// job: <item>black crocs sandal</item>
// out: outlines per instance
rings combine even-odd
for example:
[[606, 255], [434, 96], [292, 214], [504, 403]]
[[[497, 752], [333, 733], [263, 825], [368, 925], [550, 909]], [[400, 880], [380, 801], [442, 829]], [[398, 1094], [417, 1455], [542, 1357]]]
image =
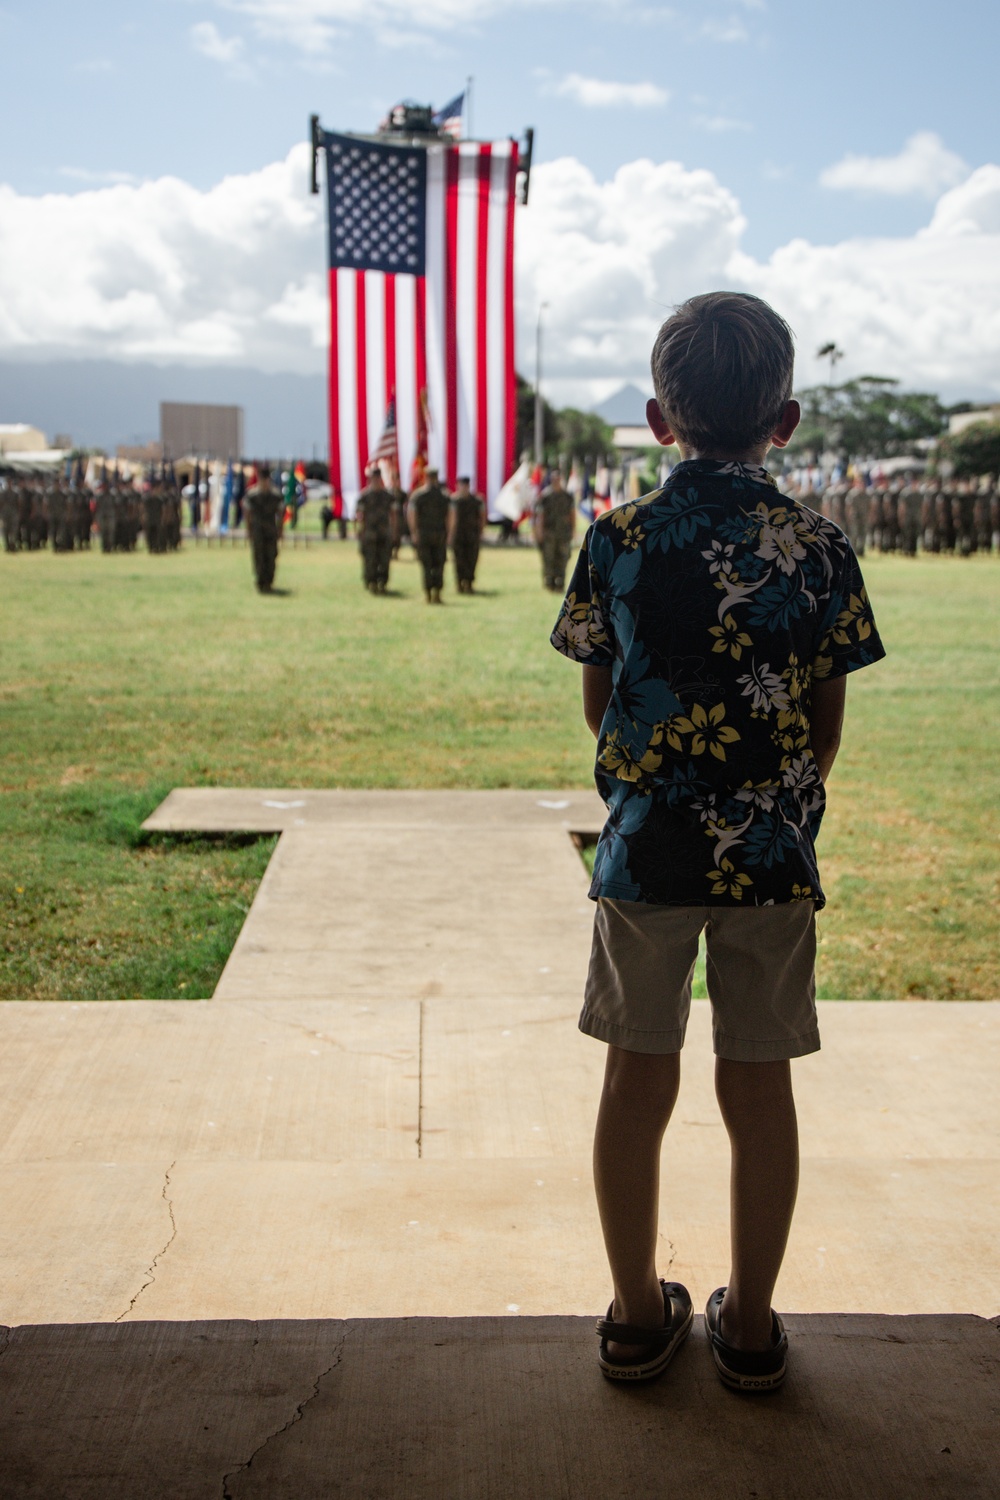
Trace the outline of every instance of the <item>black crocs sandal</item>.
[[742, 1351], [728, 1344], [720, 1332], [721, 1310], [726, 1288], [721, 1286], [709, 1297], [705, 1312], [705, 1322], [717, 1371], [721, 1380], [728, 1388], [749, 1394], [774, 1392], [780, 1387], [786, 1376], [787, 1337], [781, 1320], [772, 1308], [772, 1347], [764, 1351]]
[[[629, 1381], [650, 1380], [662, 1373], [687, 1337], [693, 1322], [693, 1307], [687, 1289], [679, 1283], [660, 1280], [664, 1303], [664, 1328], [657, 1330], [613, 1321], [611, 1316], [614, 1304], [609, 1305], [607, 1318], [597, 1321], [596, 1330], [601, 1339], [598, 1360], [602, 1372], [607, 1379]], [[643, 1345], [644, 1351], [638, 1360], [624, 1362], [611, 1358], [606, 1345], [610, 1341]]]

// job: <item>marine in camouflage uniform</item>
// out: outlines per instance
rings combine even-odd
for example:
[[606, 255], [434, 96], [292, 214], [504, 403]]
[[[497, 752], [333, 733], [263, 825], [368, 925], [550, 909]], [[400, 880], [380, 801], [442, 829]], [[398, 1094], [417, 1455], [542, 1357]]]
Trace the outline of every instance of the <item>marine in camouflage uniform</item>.
[[486, 505], [483, 496], [471, 492], [468, 478], [460, 477], [457, 481], [457, 489], [451, 500], [448, 528], [448, 541], [451, 546], [458, 592], [472, 594], [482, 535], [486, 518]]
[[102, 553], [111, 553], [115, 547], [115, 498], [107, 486], [103, 485], [98, 489], [96, 504], [96, 519]]
[[410, 498], [408, 513], [411, 534], [422, 567], [425, 596], [428, 603], [440, 603], [447, 555], [447, 537], [450, 497], [440, 484], [437, 469], [428, 469], [426, 483], [413, 492]]
[[956, 550], [963, 556], [969, 556], [977, 550], [976, 514], [976, 493], [974, 484], [970, 481], [960, 481], [956, 487], [952, 502], [953, 525], [956, 539]]
[[147, 549], [151, 553], [160, 553], [164, 551], [162, 532], [163, 506], [163, 494], [161, 486], [154, 480], [144, 500], [143, 526]]
[[0, 494], [0, 518], [2, 525], [4, 547], [7, 552], [14, 552], [18, 550], [18, 495], [9, 478]]
[[897, 500], [897, 513], [899, 544], [899, 549], [908, 556], [916, 556], [921, 528], [921, 517], [923, 502], [923, 496], [917, 484], [915, 474], [909, 473]]
[[396, 533], [395, 506], [392, 492], [385, 487], [380, 471], [374, 466], [368, 477], [368, 484], [358, 497], [356, 512], [356, 527], [362, 559], [363, 582], [370, 592], [384, 594], [388, 583], [390, 563]]
[[181, 541], [181, 507], [180, 498], [175, 485], [169, 485], [164, 492], [162, 519], [164, 550], [175, 551], [179, 549]]
[[541, 494], [535, 504], [534, 521], [535, 538], [541, 552], [543, 581], [545, 587], [554, 592], [564, 593], [565, 574], [575, 529], [575, 501], [564, 487], [561, 475], [557, 471], [549, 488]]
[[861, 478], [855, 480], [845, 500], [846, 520], [846, 531], [856, 556], [864, 556], [869, 529], [870, 497]]
[[985, 475], [980, 477], [975, 505], [977, 546], [980, 551], [990, 553], [993, 541], [991, 526], [991, 499], [995, 501], [991, 476]]
[[398, 558], [403, 540], [413, 543], [409, 533], [408, 512], [408, 497], [406, 491], [397, 485], [390, 490], [393, 501], [395, 530], [392, 551], [393, 558]]
[[50, 534], [54, 552], [72, 550], [72, 540], [68, 533], [67, 520], [67, 497], [65, 491], [58, 481], [47, 486], [46, 496]]
[[270, 592], [273, 584], [284, 503], [281, 493], [271, 485], [269, 465], [261, 465], [258, 470], [258, 483], [246, 492], [244, 505], [253, 553], [253, 562], [257, 587], [260, 592]]

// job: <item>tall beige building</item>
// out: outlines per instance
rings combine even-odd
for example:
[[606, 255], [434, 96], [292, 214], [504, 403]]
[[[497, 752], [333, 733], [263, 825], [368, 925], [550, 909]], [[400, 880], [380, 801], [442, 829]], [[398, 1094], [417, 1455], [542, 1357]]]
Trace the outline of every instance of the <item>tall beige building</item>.
[[241, 458], [243, 454], [243, 407], [237, 406], [190, 403], [160, 402], [160, 439], [164, 457], [172, 459], [187, 457], [224, 460]]
[[38, 453], [46, 450], [48, 445], [45, 434], [39, 429], [24, 423], [0, 424], [0, 454], [15, 452], [22, 453]]

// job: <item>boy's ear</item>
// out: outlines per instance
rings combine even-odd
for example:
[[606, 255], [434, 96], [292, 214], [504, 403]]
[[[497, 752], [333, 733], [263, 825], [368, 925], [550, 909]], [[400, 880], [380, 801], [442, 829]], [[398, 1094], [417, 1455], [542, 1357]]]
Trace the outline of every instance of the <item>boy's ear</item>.
[[660, 445], [667, 447], [675, 444], [675, 438], [655, 398], [651, 398], [647, 401], [646, 410], [647, 424]]
[[783, 448], [787, 445], [799, 424], [801, 416], [801, 410], [799, 402], [792, 398], [786, 404], [779, 423], [770, 439], [771, 445], [778, 448]]

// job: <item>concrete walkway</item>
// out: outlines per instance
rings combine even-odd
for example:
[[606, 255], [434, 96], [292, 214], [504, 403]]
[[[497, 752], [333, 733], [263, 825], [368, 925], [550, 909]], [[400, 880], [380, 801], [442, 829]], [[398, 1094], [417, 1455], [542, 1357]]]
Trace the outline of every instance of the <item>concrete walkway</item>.
[[[587, 1323], [610, 1295], [590, 1181], [589, 1146], [604, 1050], [574, 1029], [590, 937], [585, 873], [569, 834], [599, 828], [601, 803], [585, 793], [261, 792], [175, 791], [146, 825], [157, 830], [281, 830], [282, 838], [212, 1001], [4, 1005], [0, 1017], [0, 1321], [16, 1326], [0, 1359], [0, 1445], [22, 1468], [0, 1466], [0, 1496], [278, 1495], [594, 1495], [643, 1472], [633, 1438], [653, 1428], [652, 1471], [674, 1463], [671, 1495], [838, 1495], [987, 1495], [981, 1460], [996, 1423], [997, 1285], [1000, 1004], [824, 1004], [824, 1051], [795, 1065], [803, 1144], [803, 1193], [777, 1303], [791, 1314], [796, 1377], [769, 1412], [782, 1411], [780, 1448], [713, 1381], [704, 1348], [692, 1347], [656, 1393], [623, 1396], [598, 1380]], [[695, 1004], [681, 1096], [664, 1159], [662, 1272], [687, 1281], [698, 1304], [727, 1274], [727, 1150], [712, 1093], [708, 1006]], [[802, 1452], [816, 1450], [823, 1485], [795, 1488]], [[43, 1455], [36, 1434], [60, 1425], [72, 1437]], [[713, 1412], [729, 1434], [718, 1458]], [[174, 1443], [170, 1486], [157, 1479]], [[843, 1446], [850, 1412], [859, 1449]], [[370, 1420], [382, 1436], [354, 1442]]]

